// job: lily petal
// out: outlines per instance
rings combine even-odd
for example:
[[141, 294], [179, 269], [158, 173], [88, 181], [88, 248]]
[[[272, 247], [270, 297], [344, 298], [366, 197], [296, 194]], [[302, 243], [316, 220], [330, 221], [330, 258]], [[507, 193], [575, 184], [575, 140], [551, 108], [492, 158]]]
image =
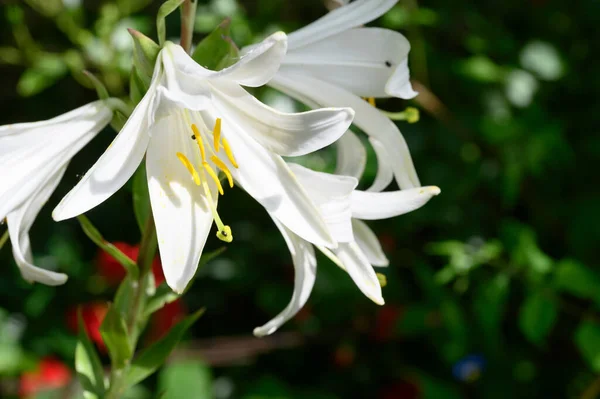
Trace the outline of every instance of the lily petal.
[[351, 176], [360, 179], [364, 172], [367, 160], [367, 154], [366, 149], [356, 134], [349, 130], [336, 142], [337, 148], [337, 158], [335, 174], [338, 175]]
[[408, 65], [408, 59], [405, 59], [397, 65], [394, 72], [385, 85], [385, 93], [390, 96], [406, 99], [411, 99], [418, 95], [418, 92], [414, 91], [410, 82], [410, 73]]
[[258, 87], [267, 83], [275, 74], [278, 70], [282, 60], [286, 53], [287, 47], [287, 37], [285, 33], [281, 32], [276, 32], [259, 43], [244, 49], [244, 53], [238, 62], [231, 66], [220, 71], [211, 71], [199, 65], [179, 46], [169, 42], [166, 47], [169, 52], [177, 71], [182, 75], [194, 80], [201, 79], [212, 79], [225, 78], [230, 81], [234, 81], [243, 86], [254, 87]]
[[365, 220], [376, 220], [389, 218], [401, 215], [410, 212], [419, 208], [425, 204], [434, 196], [438, 195], [441, 191], [437, 186], [427, 186], [418, 188], [389, 192], [374, 192], [354, 191], [352, 195], [352, 214], [354, 218]]
[[149, 127], [153, 121], [154, 114], [151, 110], [154, 104], [156, 87], [160, 78], [156, 73], [148, 91], [137, 106], [123, 128], [99, 159], [88, 171], [75, 187], [64, 197], [54, 210], [52, 214], [54, 220], [59, 221], [71, 218], [84, 213], [103, 202], [122, 187], [133, 174], [141, 162], [146, 151], [150, 137], [148, 133]]
[[[190, 174], [180, 162], [177, 156], [178, 151], [191, 160], [196, 160], [198, 151], [194, 142], [182, 133], [190, 129], [182, 114], [175, 114], [161, 120], [152, 127], [152, 138], [148, 147], [146, 162], [148, 185], [163, 269], [167, 284], [177, 293], [181, 293], [195, 275], [202, 251], [213, 222], [213, 217], [203, 192], [194, 182]], [[213, 197], [216, 202], [217, 194], [213, 185]]]
[[421, 186], [407, 145], [397, 126], [388, 118], [378, 110], [363, 100], [351, 93], [339, 87], [305, 75], [280, 73], [268, 83], [272, 86], [300, 101], [310, 100], [307, 104], [312, 106], [316, 104], [323, 106], [344, 106], [353, 108], [356, 113], [353, 123], [355, 124], [367, 134], [379, 140], [389, 152], [395, 178], [401, 188], [406, 189]]
[[316, 205], [319, 209], [334, 239], [339, 242], [348, 242], [353, 240], [351, 220], [351, 215], [350, 198], [358, 183], [356, 178], [348, 176], [343, 176], [313, 171], [298, 164], [288, 163], [290, 169]]
[[54, 286], [64, 284], [68, 278], [66, 274], [45, 270], [32, 264], [31, 248], [29, 238], [29, 231], [36, 217], [43, 206], [56, 188], [62, 177], [66, 169], [65, 165], [48, 179], [46, 184], [41, 186], [23, 205], [8, 214], [7, 219], [8, 229], [12, 246], [14, 258], [19, 268], [24, 279], [30, 282], [38, 282], [47, 285]]
[[282, 312], [263, 326], [255, 328], [253, 332], [255, 336], [260, 337], [272, 334], [278, 329], [287, 321], [297, 314], [300, 309], [305, 305], [313, 288], [316, 277], [316, 268], [317, 264], [313, 246], [292, 232], [274, 218], [273, 219], [285, 240], [291, 254], [295, 271], [294, 284], [294, 289], [291, 301]]
[[312, 23], [288, 35], [288, 46], [289, 50], [296, 49], [332, 36], [336, 34], [369, 22], [381, 16], [394, 6], [398, 0], [357, 0], [347, 5], [334, 10]]
[[244, 127], [244, 131], [266, 148], [280, 155], [287, 156], [298, 156], [310, 153], [329, 145], [334, 142], [348, 129], [354, 116], [354, 111], [349, 108], [340, 108], [322, 109], [299, 113], [283, 113], [263, 104], [238, 85], [222, 84], [214, 87], [215, 99], [236, 125]]
[[[229, 168], [233, 177], [242, 188], [284, 225], [299, 236], [316, 245], [335, 246], [335, 242], [332, 237], [326, 224], [318, 209], [281, 157], [267, 150], [245, 133], [245, 127], [236, 125], [226, 112], [221, 109], [219, 113], [222, 117], [222, 134], [229, 142], [232, 152], [240, 168], [235, 168], [227, 159], [223, 160]], [[208, 122], [212, 119], [214, 125], [214, 116], [203, 114], [203, 119]]]
[[[293, 51], [289, 51], [285, 58], [281, 67], [282, 72], [307, 74], [319, 79], [341, 87], [359, 96], [366, 97], [387, 97], [398, 93], [401, 98], [412, 98], [417, 93], [398, 90], [401, 85], [410, 87], [407, 62], [410, 45], [408, 41], [402, 34], [388, 29], [376, 28], [357, 28], [342, 32], [323, 40]], [[386, 92], [386, 84], [396, 90], [391, 93]]]
[[360, 220], [356, 219], [352, 219], [352, 226], [356, 243], [368, 260], [371, 265], [376, 266], [384, 267], [389, 265], [389, 261], [386, 256], [377, 237], [373, 231], [369, 228], [367, 224]]
[[381, 142], [371, 136], [369, 140], [375, 152], [378, 164], [376, 177], [371, 186], [367, 191], [372, 192], [378, 192], [382, 191], [389, 186], [394, 178], [394, 175], [392, 167], [391, 158], [385, 146]]
[[381, 287], [374, 271], [366, 256], [362, 252], [356, 243], [353, 242], [349, 243], [340, 243], [338, 248], [333, 251], [346, 268], [346, 270], [357, 286], [366, 296], [378, 305], [382, 305], [385, 303], [382, 296]]

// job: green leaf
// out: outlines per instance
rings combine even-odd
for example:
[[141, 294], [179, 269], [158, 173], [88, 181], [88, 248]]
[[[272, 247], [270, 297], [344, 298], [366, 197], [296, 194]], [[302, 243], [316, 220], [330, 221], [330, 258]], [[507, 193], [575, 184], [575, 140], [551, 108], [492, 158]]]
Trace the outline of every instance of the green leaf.
[[100, 99], [104, 100], [109, 98], [110, 97], [107, 89], [101, 81], [93, 74], [90, 71], [84, 70], [83, 73], [90, 81], [94, 87], [96, 91], [99, 98]]
[[95, 348], [87, 335], [84, 323], [79, 310], [78, 312], [78, 319], [79, 331], [75, 354], [75, 369], [82, 386], [85, 392], [86, 399], [99, 398], [104, 397], [105, 390], [104, 379], [104, 374], [103, 367]]
[[542, 345], [556, 322], [558, 312], [555, 302], [541, 291], [537, 291], [529, 295], [521, 307], [519, 315], [519, 325], [522, 332], [528, 340], [537, 345]]
[[600, 278], [593, 270], [574, 260], [563, 260], [558, 265], [554, 277], [554, 286], [558, 290], [565, 292], [583, 299], [593, 299], [600, 303]]
[[132, 67], [129, 84], [130, 94], [130, 99], [133, 104], [138, 104], [141, 100], [145, 94], [149, 86], [145, 84], [140, 76], [140, 74], [135, 67]]
[[44, 57], [37, 65], [32, 68], [28, 69], [21, 75], [17, 84], [17, 91], [21, 96], [26, 97], [36, 95], [52, 85], [59, 79], [67, 74], [68, 68], [61, 60], [54, 57]]
[[157, 14], [157, 34], [159, 41], [160, 46], [162, 47], [166, 40], [166, 27], [165, 20], [167, 16], [173, 12], [182, 4], [184, 0], [168, 0], [161, 5]]
[[161, 48], [151, 39], [140, 32], [133, 29], [128, 29], [129, 32], [132, 37], [134, 43], [133, 60], [134, 65], [146, 85], [149, 85], [153, 74], [157, 58]]
[[134, 213], [141, 232], [143, 233], [147, 221], [151, 211], [145, 162], [142, 162], [135, 173], [133, 179], [132, 192]]
[[84, 232], [93, 242], [119, 262], [126, 270], [128, 274], [132, 276], [133, 279], [137, 279], [139, 275], [139, 270], [136, 263], [112, 244], [105, 240], [100, 233], [85, 215], [81, 215], [77, 217]]
[[187, 362], [178, 363], [166, 366], [162, 369], [158, 377], [158, 392], [163, 392], [162, 399], [176, 399], [189, 397], [190, 392], [194, 392], [194, 398], [199, 399], [213, 399], [212, 378], [211, 371], [207, 365], [200, 361], [185, 361]]
[[233, 42], [230, 37], [230, 19], [226, 19], [212, 32], [199, 43], [192, 54], [192, 58], [200, 65], [208, 69], [215, 70], [219, 70], [231, 65], [239, 58], [239, 51]]
[[0, 237], [0, 250], [2, 249], [5, 244], [8, 240], [9, 238], [9, 233], [7, 229]]
[[597, 323], [589, 321], [584, 321], [578, 327], [575, 334], [575, 342], [581, 354], [589, 364], [594, 371], [600, 372], [600, 327]]
[[127, 375], [126, 380], [127, 386], [132, 386], [140, 382], [152, 374], [164, 363], [166, 359], [181, 339], [186, 331], [203, 313], [205, 309], [201, 309], [180, 322], [171, 329], [166, 336], [148, 348], [141, 352], [137, 358], [132, 363]]
[[113, 304], [109, 309], [100, 328], [101, 335], [108, 349], [111, 359], [114, 368], [122, 368], [133, 355], [133, 348], [129, 337], [125, 320], [117, 307]]
[[149, 317], [153, 313], [165, 306], [167, 304], [177, 300], [180, 296], [171, 290], [171, 289], [166, 283], [162, 283], [156, 290], [154, 295], [148, 299], [144, 312], [144, 317]]

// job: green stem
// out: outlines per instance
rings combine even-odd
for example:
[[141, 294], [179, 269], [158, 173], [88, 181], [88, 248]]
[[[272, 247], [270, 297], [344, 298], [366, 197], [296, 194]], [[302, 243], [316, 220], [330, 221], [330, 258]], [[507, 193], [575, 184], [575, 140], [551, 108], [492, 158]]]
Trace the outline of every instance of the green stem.
[[[137, 327], [141, 319], [147, 298], [147, 281], [152, 271], [152, 265], [157, 249], [157, 240], [154, 221], [151, 212], [145, 226], [141, 241], [137, 263], [140, 273], [139, 278], [134, 282], [133, 290], [134, 288], [133, 300], [130, 312], [126, 316], [126, 323], [128, 331], [132, 339], [133, 352], [134, 354], [139, 334]], [[125, 378], [127, 374], [127, 370], [132, 359], [128, 359], [125, 367], [111, 370], [110, 381], [110, 387], [106, 397], [108, 399], [114, 399], [121, 398], [125, 389]]]
[[197, 0], [185, 0], [181, 8], [181, 46], [189, 55], [191, 48], [192, 44], [192, 40], [194, 29], [195, 18], [196, 14]]

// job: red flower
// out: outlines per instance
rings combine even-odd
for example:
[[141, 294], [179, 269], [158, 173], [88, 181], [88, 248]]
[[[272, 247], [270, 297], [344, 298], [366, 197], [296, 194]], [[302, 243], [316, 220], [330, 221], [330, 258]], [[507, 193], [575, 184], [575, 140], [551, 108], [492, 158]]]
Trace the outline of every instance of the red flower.
[[[109, 284], [116, 285], [120, 283], [126, 275], [126, 271], [120, 263], [108, 253], [100, 249], [97, 258], [97, 266], [99, 274], [106, 279]], [[123, 242], [114, 242], [113, 245], [135, 262], [137, 261], [139, 250], [139, 245], [133, 245]], [[162, 267], [159, 258], [155, 257], [152, 266], [152, 270], [154, 275], [156, 286], [160, 285], [165, 279], [162, 271]]]
[[[80, 306], [82, 317], [86, 332], [91, 341], [95, 342], [101, 350], [105, 350], [106, 348], [100, 333], [100, 327], [108, 310], [108, 305], [103, 302], [92, 302]], [[78, 333], [78, 325], [77, 308], [73, 308], [67, 312], [67, 326], [74, 332]]]
[[154, 313], [150, 319], [148, 335], [148, 342], [154, 342], [162, 338], [171, 328], [185, 317], [186, 311], [184, 304], [179, 298], [177, 300], [165, 305], [165, 306]]
[[40, 392], [58, 389], [67, 386], [71, 380], [72, 376], [72, 372], [65, 364], [58, 360], [51, 357], [47, 357], [42, 359], [35, 370], [23, 373], [20, 378], [19, 391], [19, 396], [22, 398], [32, 397]]

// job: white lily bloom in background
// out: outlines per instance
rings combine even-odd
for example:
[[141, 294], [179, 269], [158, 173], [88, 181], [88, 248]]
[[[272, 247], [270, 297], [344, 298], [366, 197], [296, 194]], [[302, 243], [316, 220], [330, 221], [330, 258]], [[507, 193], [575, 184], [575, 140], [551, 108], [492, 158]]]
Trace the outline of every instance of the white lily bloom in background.
[[64, 274], [43, 269], [34, 265], [29, 238], [29, 232], [39, 212], [58, 185], [72, 157], [112, 120], [112, 111], [105, 101], [96, 101], [52, 119], [40, 122], [15, 124], [0, 127], [0, 220], [6, 219], [14, 257], [24, 279], [31, 282], [38, 282], [49, 285], [59, 285], [65, 283], [68, 277]]
[[217, 211], [217, 198], [224, 191], [216, 173], [220, 169], [232, 187], [234, 180], [284, 226], [307, 241], [323, 246], [336, 246], [325, 220], [314, 203], [297, 181], [281, 156], [295, 156], [307, 154], [330, 144], [339, 138], [351, 124], [354, 112], [347, 108], [325, 109], [293, 114], [279, 112], [261, 103], [240, 86], [262, 86], [275, 74], [286, 51], [286, 34], [276, 33], [257, 45], [234, 65], [218, 72], [208, 70], [195, 63], [180, 46], [168, 42], [159, 54], [150, 88], [112, 144], [76, 186], [55, 209], [53, 215], [56, 220], [66, 219], [85, 212], [104, 201], [125, 184], [135, 171], [145, 155], [149, 191], [163, 268], [167, 283], [175, 292], [182, 292], [194, 275], [213, 220], [217, 226], [217, 237], [229, 243], [232, 239], [231, 229], [223, 223]]
[[392, 170], [400, 188], [420, 187], [420, 183], [412, 161], [408, 147], [397, 126], [385, 115], [360, 97], [395, 97], [410, 99], [417, 95], [413, 90], [409, 81], [408, 56], [410, 44], [402, 34], [388, 29], [359, 27], [382, 15], [396, 4], [398, 0], [357, 0], [332, 11], [316, 21], [289, 35], [289, 47], [280, 69], [269, 85], [314, 108], [325, 106], [348, 106], [356, 111], [354, 123], [368, 135], [374, 146], [387, 148], [389, 156], [378, 158], [382, 169], [382, 176], [378, 176], [378, 185], [384, 185], [385, 171]]
[[[419, 208], [440, 192], [439, 187], [432, 186], [382, 193], [353, 190], [358, 181], [355, 177], [330, 175], [313, 171], [297, 165], [289, 165], [296, 177], [325, 214], [330, 215], [326, 220], [338, 243], [335, 249], [317, 245], [318, 249], [348, 273], [360, 290], [369, 298], [379, 305], [384, 305], [380, 283], [372, 266], [385, 266], [389, 263], [374, 232], [361, 219], [367, 220], [384, 219], [404, 214]], [[312, 245], [279, 223], [274, 219], [283, 236], [290, 251], [295, 269], [294, 290], [291, 301], [284, 310], [263, 326], [254, 329], [254, 336], [264, 336], [273, 333], [296, 314], [306, 304], [315, 282], [317, 262]], [[344, 227], [350, 216], [352, 228]], [[353, 236], [347, 235], [352, 230]]]

